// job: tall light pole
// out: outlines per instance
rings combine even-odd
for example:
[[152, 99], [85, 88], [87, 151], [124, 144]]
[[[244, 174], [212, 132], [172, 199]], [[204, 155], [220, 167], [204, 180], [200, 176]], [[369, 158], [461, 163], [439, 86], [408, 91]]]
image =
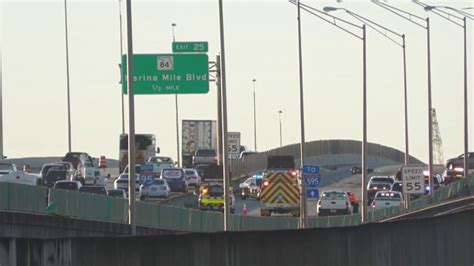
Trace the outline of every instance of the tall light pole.
[[[367, 149], [367, 69], [366, 65], [367, 61], [366, 59], [367, 55], [366, 50], [366, 28], [365, 24], [361, 26], [355, 24], [337, 17], [327, 14], [326, 12], [334, 11], [338, 9], [328, 7], [324, 8], [324, 12], [314, 8], [305, 4], [301, 4], [298, 0], [297, 5], [299, 10], [300, 8], [326, 22], [334, 26], [355, 37], [363, 42], [362, 50], [363, 58], [363, 77], [362, 96], [363, 100], [362, 111], [362, 122], [363, 136], [361, 150], [361, 166], [362, 170], [361, 191], [361, 216], [362, 222], [365, 222], [367, 210], [366, 205], [367, 190], [366, 185], [367, 173], [366, 169]], [[361, 35], [355, 33], [348, 29], [349, 27], [363, 31]], [[303, 186], [303, 191], [305, 194], [305, 187]], [[294, 0], [289, 2], [295, 4]]]
[[[408, 113], [408, 102], [407, 79], [407, 75], [406, 52], [406, 45], [405, 34], [398, 33], [357, 13], [353, 12], [350, 10], [343, 8], [327, 7], [324, 9], [337, 10], [343, 10], [348, 14], [361, 22], [366, 24], [367, 26], [383, 36], [398, 46], [402, 48], [403, 70], [403, 77], [404, 99], [404, 122], [405, 126], [404, 130], [405, 140], [405, 165], [409, 165], [409, 146]], [[393, 35], [401, 39], [401, 42], [394, 39]], [[388, 35], [391, 33], [392, 37]]]
[[128, 89], [129, 117], [128, 151], [129, 159], [128, 157], [129, 167], [129, 186], [128, 184], [129, 192], [129, 222], [131, 229], [131, 234], [136, 236], [135, 208], [135, 182], [133, 182], [135, 179], [135, 133], [134, 101], [133, 76], [134, 71], [133, 67], [133, 49], [132, 26], [132, 19], [131, 0], [127, 0], [127, 46], [128, 48], [127, 59], [128, 83], [127, 81]]
[[[390, 5], [384, 2], [378, 1], [373, 0], [372, 2], [382, 8], [426, 30], [427, 36], [427, 72], [428, 80], [427, 78], [428, 88], [427, 94], [428, 102], [428, 156], [428, 170], [430, 178], [429, 179], [430, 188], [429, 193], [431, 194], [433, 190], [433, 182], [432, 178], [433, 172], [433, 124], [431, 112], [432, 108], [432, 97], [431, 74], [431, 54], [430, 31], [430, 22], [429, 17], [425, 18], [416, 15], [400, 9]], [[415, 19], [422, 22], [422, 23], [415, 21]]]
[[[468, 150], [468, 80], [467, 75], [468, 77], [467, 42], [467, 19], [473, 20], [474, 16], [470, 14], [460, 10], [451, 7], [445, 6], [429, 6], [418, 1], [414, 3], [422, 6], [426, 11], [430, 11], [443, 18], [463, 28], [464, 38], [464, 92], [464, 104], [463, 108], [464, 116], [464, 174], [465, 181], [469, 177]], [[462, 17], [460, 17], [444, 11], [442, 9], [450, 10], [462, 15]], [[461, 24], [452, 19], [456, 19], [463, 22]]]
[[[179, 140], [180, 142], [179, 135], [179, 124], [178, 105], [178, 94], [175, 94], [175, 111], [176, 129], [176, 140], [177, 158], [178, 166], [182, 165], [182, 161], [180, 157]], [[176, 23], [172, 23], [171, 25], [172, 29], [173, 42], [175, 42], [175, 30], [174, 30], [177, 25]]]
[[255, 83], [256, 85], [256, 79], [254, 79], [252, 80], [253, 84], [253, 100], [254, 118], [254, 150], [257, 151], [257, 128], [256, 111], [256, 88]]
[[68, 152], [71, 152], [72, 148], [71, 147], [71, 119], [70, 98], [70, 88], [69, 67], [69, 58], [68, 37], [68, 29], [67, 8], [67, 0], [64, 0], [64, 15], [65, 21], [64, 19], [65, 25], [65, 39], [66, 61], [66, 72], [67, 94], [67, 108], [68, 130]]
[[227, 142], [228, 138], [227, 107], [226, 87], [225, 56], [225, 51], [224, 30], [223, 7], [223, 1], [219, 0], [219, 14], [220, 36], [221, 59], [220, 74], [220, 78], [222, 102], [222, 120], [223, 136], [222, 140], [223, 158], [222, 162], [223, 167], [224, 199], [224, 231], [230, 231], [230, 199], [229, 190], [230, 186], [229, 165], [229, 160], [227, 146], [228, 148]]
[[278, 111], [279, 115], [279, 125], [280, 141], [280, 147], [282, 147], [282, 122], [281, 117], [282, 111], [280, 110]]
[[[121, 4], [121, 0], [118, 1], [119, 7], [119, 20], [120, 40], [120, 61], [118, 62], [122, 62], [123, 48], [123, 40], [122, 33], [123, 35], [122, 26], [122, 13], [121, 8], [122, 10]], [[122, 89], [122, 85], [120, 90], [121, 100], [121, 108], [122, 128], [122, 134], [125, 134], [125, 120], [124, 101], [124, 95]], [[124, 81], [120, 80], [120, 84], [122, 84], [122, 82]], [[122, 80], [122, 73], [120, 76]]]
[[[297, 0], [297, 17], [298, 37], [299, 75], [300, 113], [300, 132], [301, 136], [300, 149], [300, 169], [303, 169], [305, 158], [305, 141], [304, 106], [304, 100], [303, 77], [302, 49], [301, 26], [301, 5], [299, 0]], [[306, 187], [303, 182], [301, 182], [300, 205], [300, 211], [299, 228], [306, 228], [308, 219], [307, 214]]]

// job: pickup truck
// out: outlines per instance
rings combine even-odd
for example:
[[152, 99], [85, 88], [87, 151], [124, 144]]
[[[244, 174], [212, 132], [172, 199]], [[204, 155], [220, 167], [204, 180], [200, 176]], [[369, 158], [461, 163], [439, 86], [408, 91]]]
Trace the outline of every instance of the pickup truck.
[[38, 185], [39, 181], [40, 180], [38, 175], [26, 173], [22, 171], [13, 171], [8, 174], [1, 175], [0, 178], [0, 182], [17, 183], [17, 184], [34, 185], [32, 186]]
[[0, 163], [0, 175], [4, 175], [18, 170], [15, 164], [5, 163]]

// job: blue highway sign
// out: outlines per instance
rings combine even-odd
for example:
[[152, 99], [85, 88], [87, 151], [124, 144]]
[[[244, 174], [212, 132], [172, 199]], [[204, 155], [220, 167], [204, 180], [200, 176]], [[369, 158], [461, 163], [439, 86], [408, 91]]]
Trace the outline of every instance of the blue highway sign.
[[306, 198], [309, 199], [318, 199], [319, 197], [319, 189], [307, 189], [306, 192]]

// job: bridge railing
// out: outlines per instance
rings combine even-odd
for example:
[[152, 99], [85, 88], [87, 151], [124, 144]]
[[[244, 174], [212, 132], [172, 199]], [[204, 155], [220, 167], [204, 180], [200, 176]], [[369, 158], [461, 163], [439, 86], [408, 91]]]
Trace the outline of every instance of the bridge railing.
[[410, 202], [410, 207], [407, 209], [396, 207], [374, 210], [368, 212], [368, 222], [375, 222], [395, 216], [414, 211], [438, 204], [453, 198], [457, 197], [463, 189], [467, 186], [474, 186], [474, 176], [470, 176], [467, 180], [460, 180], [452, 183], [446, 186], [441, 187], [430, 195], [423, 196], [417, 199]]
[[[41, 187], [0, 182], [0, 210], [44, 214], [51, 214], [80, 219], [126, 224], [128, 220], [128, 200], [99, 195], [51, 189], [49, 193], [49, 206], [46, 199], [48, 189]], [[137, 225], [148, 227], [179, 231], [198, 232], [215, 232], [223, 230], [223, 218], [222, 213], [210, 212], [155, 204], [144, 202], [136, 202], [136, 219]], [[430, 206], [457, 197], [467, 185], [474, 187], [474, 175], [467, 180], [461, 180], [436, 190], [432, 195], [422, 197], [418, 200], [412, 201], [410, 209], [393, 208], [370, 211], [368, 213], [368, 222], [377, 222], [398, 215]], [[230, 226], [233, 231], [276, 230], [294, 229], [298, 228], [298, 217], [263, 217], [231, 215]], [[362, 222], [359, 214], [348, 215], [325, 217], [309, 217], [309, 227], [333, 227], [358, 225]]]
[[87, 220], [91, 220], [115, 223], [128, 223], [128, 200], [101, 195], [68, 191], [64, 190], [50, 189], [50, 196], [49, 200], [48, 213], [63, 216]]
[[47, 194], [48, 190], [43, 187], [19, 184], [3, 182], [0, 182], [0, 210], [5, 211], [12, 211], [30, 213], [44, 213], [45, 209], [47, 205]]

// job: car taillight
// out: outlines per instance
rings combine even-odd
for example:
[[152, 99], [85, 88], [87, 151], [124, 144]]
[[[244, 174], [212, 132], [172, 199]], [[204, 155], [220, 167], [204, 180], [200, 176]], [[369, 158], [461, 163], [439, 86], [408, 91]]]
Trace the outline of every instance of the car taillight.
[[197, 177], [195, 176], [191, 176], [191, 179], [197, 179]]
[[375, 202], [373, 202], [371, 206], [373, 208], [377, 207], [376, 206]]
[[294, 177], [298, 176], [297, 175], [297, 172], [295, 171], [291, 171], [290, 174]]
[[263, 186], [265, 187], [269, 185], [269, 181], [267, 180], [263, 182]]

